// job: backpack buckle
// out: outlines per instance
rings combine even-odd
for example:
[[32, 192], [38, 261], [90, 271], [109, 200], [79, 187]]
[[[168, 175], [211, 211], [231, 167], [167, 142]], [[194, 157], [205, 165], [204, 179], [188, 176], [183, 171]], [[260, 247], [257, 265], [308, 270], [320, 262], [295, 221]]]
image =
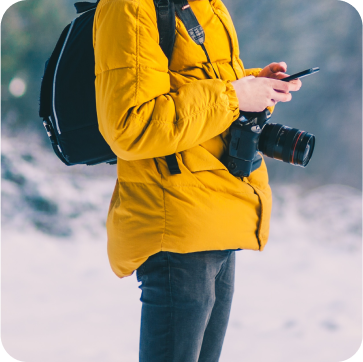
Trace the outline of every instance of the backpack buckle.
[[52, 144], [58, 145], [58, 143], [54, 133], [54, 130], [51, 123], [48, 119], [44, 118], [43, 121], [43, 125]]

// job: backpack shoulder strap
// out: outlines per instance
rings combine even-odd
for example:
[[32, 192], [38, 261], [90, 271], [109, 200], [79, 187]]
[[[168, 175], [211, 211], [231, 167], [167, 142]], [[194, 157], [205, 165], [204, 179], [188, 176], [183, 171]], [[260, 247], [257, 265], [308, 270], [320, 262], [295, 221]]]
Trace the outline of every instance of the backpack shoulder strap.
[[[157, 22], [159, 33], [160, 42], [160, 46], [168, 59], [170, 64], [172, 54], [174, 46], [175, 38], [175, 29], [176, 25], [175, 14], [175, 6], [173, 0], [154, 0], [155, 7], [157, 16]], [[177, 160], [176, 155], [172, 154], [165, 157], [168, 167], [169, 171], [171, 175], [180, 174], [181, 172]]]
[[159, 32], [160, 42], [160, 46], [168, 59], [170, 64], [172, 54], [174, 46], [176, 21], [175, 20], [175, 6], [173, 0], [154, 0], [157, 18], [157, 23]]
[[77, 14], [80, 14], [85, 12], [96, 8], [100, 0], [99, 0], [95, 3], [85, 2], [78, 2], [74, 4], [75, 8], [76, 8]]

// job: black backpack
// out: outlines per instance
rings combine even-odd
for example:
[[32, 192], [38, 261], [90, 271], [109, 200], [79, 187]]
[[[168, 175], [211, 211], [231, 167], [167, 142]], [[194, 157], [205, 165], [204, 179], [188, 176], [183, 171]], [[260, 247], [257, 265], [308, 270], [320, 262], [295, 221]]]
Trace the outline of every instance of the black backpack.
[[[67, 166], [79, 164], [93, 165], [106, 162], [110, 164], [116, 163], [117, 158], [108, 145], [99, 131], [97, 118], [95, 90], [95, 64], [93, 44], [93, 26], [95, 11], [100, 0], [95, 3], [79, 2], [75, 4], [77, 14], [82, 14], [64, 29], [51, 56], [45, 66], [45, 72], [41, 83], [40, 106], [39, 113], [56, 154]], [[157, 16], [158, 26], [160, 37], [160, 45], [170, 62], [170, 60], [174, 44], [175, 30], [175, 9], [173, 1], [165, 0], [154, 0]]]

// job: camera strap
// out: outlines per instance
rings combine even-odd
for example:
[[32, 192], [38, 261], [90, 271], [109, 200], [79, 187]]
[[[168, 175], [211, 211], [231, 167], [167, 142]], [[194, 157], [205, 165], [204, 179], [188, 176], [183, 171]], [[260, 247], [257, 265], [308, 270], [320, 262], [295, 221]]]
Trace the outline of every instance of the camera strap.
[[212, 63], [206, 48], [204, 44], [205, 40], [205, 34], [204, 30], [198, 21], [196, 17], [187, 0], [175, 0], [175, 9], [177, 14], [179, 18], [183, 23], [189, 34], [192, 39], [196, 44], [201, 46], [206, 56], [208, 62], [211, 65], [217, 79], [220, 79]]

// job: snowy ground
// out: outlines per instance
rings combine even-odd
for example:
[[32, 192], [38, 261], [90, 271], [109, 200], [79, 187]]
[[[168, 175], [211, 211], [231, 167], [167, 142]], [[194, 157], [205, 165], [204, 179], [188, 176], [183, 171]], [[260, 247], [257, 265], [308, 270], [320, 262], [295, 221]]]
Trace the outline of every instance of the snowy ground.
[[[109, 200], [115, 181], [114, 168], [105, 165], [92, 169], [62, 167], [52, 154], [46, 154], [32, 142], [31, 153], [26, 144], [15, 150], [13, 146], [16, 142], [3, 139], [2, 224], [2, 342], [8, 353], [18, 360], [29, 362], [133, 362], [138, 360], [138, 337], [140, 313], [139, 291], [135, 276], [121, 280], [113, 275], [108, 265], [104, 224]], [[291, 185], [274, 187], [274, 207], [270, 242], [264, 252], [241, 251], [237, 253], [236, 290], [230, 323], [225, 342], [221, 362], [339, 362], [350, 358], [357, 350], [361, 342], [362, 271], [361, 250], [361, 192], [344, 186], [330, 185], [307, 191]]]

